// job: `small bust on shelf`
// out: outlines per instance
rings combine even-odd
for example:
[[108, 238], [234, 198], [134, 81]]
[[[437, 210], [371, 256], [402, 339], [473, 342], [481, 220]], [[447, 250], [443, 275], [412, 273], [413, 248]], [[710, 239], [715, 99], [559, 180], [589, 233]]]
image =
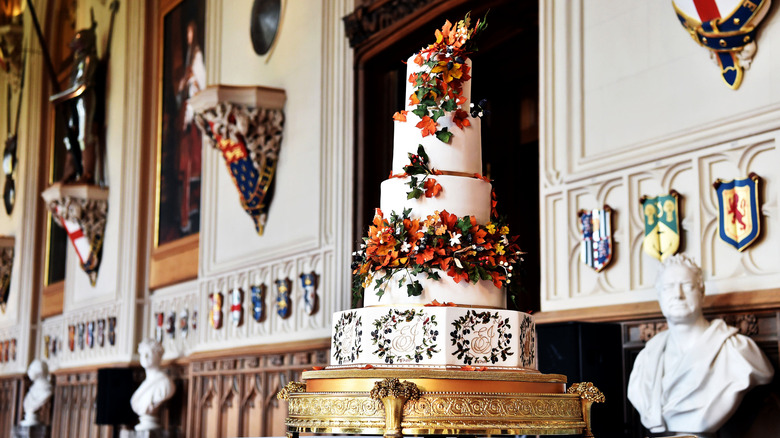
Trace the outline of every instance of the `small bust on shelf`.
[[161, 360], [164, 350], [160, 343], [149, 337], [139, 343], [138, 350], [141, 365], [145, 370], [145, 379], [132, 396], [130, 401], [133, 411], [139, 415], [139, 424], [135, 426], [135, 431], [145, 431], [156, 430], [160, 428], [156, 413], [160, 406], [174, 395], [175, 387], [172, 380], [160, 367]]
[[32, 382], [32, 384], [24, 398], [23, 404], [24, 412], [24, 418], [19, 425], [29, 427], [41, 424], [36, 413], [48, 400], [52, 394], [52, 387], [46, 362], [36, 359], [31, 362], [28, 369], [28, 376]]
[[745, 394], [753, 387], [768, 383], [772, 378], [774, 371], [770, 363], [759, 348], [749, 337], [738, 334], [736, 328], [728, 326], [720, 318], [708, 322], [703, 316], [702, 305], [704, 290], [702, 271], [690, 258], [682, 254], [669, 257], [661, 267], [656, 285], [661, 310], [667, 321], [669, 329], [655, 335], [638, 355], [628, 382], [628, 398], [640, 414], [642, 423], [651, 433], [678, 432], [696, 433], [705, 436], [716, 433], [738, 408]]

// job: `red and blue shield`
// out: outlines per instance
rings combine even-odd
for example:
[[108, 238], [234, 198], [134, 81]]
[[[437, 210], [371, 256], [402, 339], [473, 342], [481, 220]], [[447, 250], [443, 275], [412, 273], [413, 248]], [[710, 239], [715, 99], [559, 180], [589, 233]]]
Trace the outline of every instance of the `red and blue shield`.
[[756, 36], [758, 27], [770, 8], [771, 0], [673, 0], [673, 5], [679, 21], [697, 43], [710, 50], [721, 71], [722, 78], [730, 88], [737, 89], [741, 83], [744, 69], [748, 69], [756, 50]]
[[731, 245], [741, 252], [758, 238], [760, 231], [760, 215], [758, 195], [758, 186], [760, 178], [755, 173], [751, 173], [746, 179], [726, 181], [717, 180], [713, 185], [716, 189], [719, 205], [719, 233], [722, 240]]
[[597, 272], [602, 270], [610, 263], [612, 255], [611, 208], [605, 205], [603, 209], [585, 210], [579, 211], [579, 223], [582, 237], [581, 252], [581, 260]]

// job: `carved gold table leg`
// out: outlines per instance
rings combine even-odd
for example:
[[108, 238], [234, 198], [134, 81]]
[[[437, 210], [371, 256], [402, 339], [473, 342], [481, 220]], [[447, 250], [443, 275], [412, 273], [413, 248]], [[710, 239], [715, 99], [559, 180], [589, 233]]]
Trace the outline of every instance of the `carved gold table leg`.
[[583, 420], [586, 426], [583, 432], [583, 437], [588, 438], [594, 438], [591, 428], [591, 412], [592, 404], [596, 402], [600, 403], [605, 401], [604, 395], [591, 382], [575, 383], [567, 389], [567, 393], [574, 394], [579, 394], [581, 399], [583, 416]]
[[393, 438], [398, 438], [402, 437], [401, 428], [401, 424], [403, 413], [403, 407], [408, 400], [415, 400], [420, 398], [421, 392], [414, 383], [406, 381], [401, 382], [398, 378], [387, 378], [383, 380], [376, 382], [374, 387], [370, 393], [371, 398], [382, 402], [385, 410], [385, 422], [384, 437]]

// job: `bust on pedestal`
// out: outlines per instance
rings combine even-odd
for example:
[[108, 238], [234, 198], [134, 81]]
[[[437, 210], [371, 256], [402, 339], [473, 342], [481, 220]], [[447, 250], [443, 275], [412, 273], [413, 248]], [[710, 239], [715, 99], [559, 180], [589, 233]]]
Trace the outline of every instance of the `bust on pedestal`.
[[13, 437], [43, 437], [48, 436], [47, 431], [48, 427], [40, 422], [38, 418], [37, 412], [48, 400], [52, 394], [52, 387], [46, 362], [36, 359], [31, 362], [28, 369], [28, 376], [33, 383], [27, 392], [23, 401], [24, 419], [14, 428]]
[[160, 367], [161, 360], [164, 350], [160, 343], [149, 337], [138, 345], [141, 366], [145, 369], [146, 378], [132, 396], [130, 401], [133, 411], [139, 415], [139, 423], [135, 427], [135, 431], [152, 431], [160, 428], [157, 416], [157, 412], [160, 406], [174, 395], [175, 387], [172, 380]]
[[720, 318], [709, 322], [703, 317], [702, 305], [704, 285], [701, 269], [685, 255], [675, 255], [666, 260], [661, 268], [656, 285], [661, 310], [668, 323], [669, 329], [655, 335], [638, 355], [628, 382], [628, 398], [640, 414], [642, 423], [651, 433], [684, 432], [707, 436], [716, 433], [738, 408], [745, 394], [753, 387], [771, 382], [774, 371], [770, 363], [755, 343], [749, 337], [738, 334], [736, 328], [728, 326]]

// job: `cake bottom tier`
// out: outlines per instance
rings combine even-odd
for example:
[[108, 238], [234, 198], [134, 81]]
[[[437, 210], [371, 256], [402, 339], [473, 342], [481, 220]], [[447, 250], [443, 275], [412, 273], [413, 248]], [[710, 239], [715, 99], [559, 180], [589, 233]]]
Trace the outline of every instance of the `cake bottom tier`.
[[333, 336], [331, 342], [331, 357], [329, 369], [348, 368], [409, 368], [453, 370], [474, 368], [492, 370], [522, 370], [535, 372], [537, 366], [535, 336], [535, 326], [531, 315], [515, 311], [479, 308], [405, 306], [381, 306], [338, 312], [334, 314]]

